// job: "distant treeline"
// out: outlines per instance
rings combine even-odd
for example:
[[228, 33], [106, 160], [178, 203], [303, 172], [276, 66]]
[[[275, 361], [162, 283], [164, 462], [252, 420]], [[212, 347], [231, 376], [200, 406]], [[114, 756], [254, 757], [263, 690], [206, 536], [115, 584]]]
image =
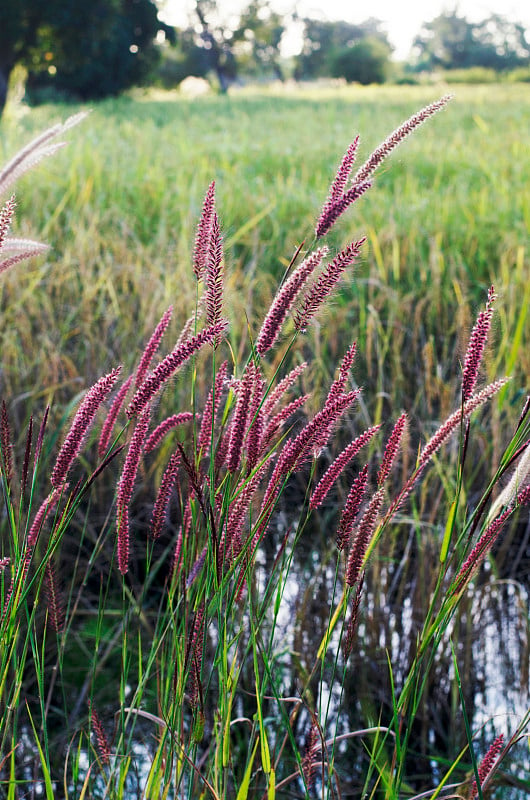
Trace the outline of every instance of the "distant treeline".
[[[79, 0], [13, 0], [0, 6], [0, 114], [6, 100], [10, 77], [17, 64], [25, 69], [28, 99], [91, 99], [116, 94], [133, 85], [155, 83], [171, 89], [189, 75], [214, 79], [220, 91], [226, 91], [234, 81], [339, 78], [363, 84], [380, 83], [388, 80], [414, 82], [422, 75], [441, 70], [448, 71], [456, 79], [487, 80], [508, 72], [518, 79], [530, 79], [530, 42], [524, 25], [495, 14], [479, 22], [470, 22], [456, 11], [448, 11], [423, 24], [416, 37], [407, 63], [398, 64], [392, 60], [392, 48], [382, 22], [372, 17], [359, 24], [278, 14], [267, 0], [253, 0], [237, 15], [223, 16], [219, 0], [197, 0], [186, 26], [177, 30], [160, 20], [157, 5], [151, 0], [93, 0], [89, 5]], [[298, 54], [285, 58], [285, 40], [296, 28], [301, 44]]]

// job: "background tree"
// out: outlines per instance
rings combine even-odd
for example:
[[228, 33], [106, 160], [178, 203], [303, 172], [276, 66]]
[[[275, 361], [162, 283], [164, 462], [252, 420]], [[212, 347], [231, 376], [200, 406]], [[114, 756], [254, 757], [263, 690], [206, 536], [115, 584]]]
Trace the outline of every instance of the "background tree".
[[277, 78], [282, 80], [281, 58], [280, 45], [285, 30], [284, 17], [271, 9], [269, 0], [252, 0], [246, 8], [242, 11], [237, 28], [234, 32], [235, 47], [237, 55], [238, 67], [248, 74], [266, 75], [271, 73]]
[[330, 57], [331, 73], [334, 77], [343, 77], [349, 82], [357, 82], [364, 85], [375, 83], [383, 83], [387, 79], [390, 68], [390, 48], [381, 39], [367, 37], [362, 39], [351, 47], [337, 51]]
[[372, 39], [381, 41], [391, 53], [391, 48], [386, 35], [379, 20], [371, 18], [360, 24], [354, 24], [342, 21], [325, 21], [306, 18], [303, 21], [303, 44], [301, 52], [297, 59], [296, 70], [296, 78], [308, 79], [333, 75], [333, 64], [339, 53], [352, 47], [368, 37]]
[[94, 98], [116, 93], [142, 80], [149, 72], [158, 54], [154, 41], [159, 29], [172, 32], [157, 19], [157, 8], [151, 0], [93, 0], [89, 3], [79, 0], [11, 0], [0, 5], [0, 108], [4, 106], [10, 73], [16, 64], [21, 64], [28, 69], [28, 88], [34, 91], [38, 88], [47, 87], [84, 99]]
[[414, 43], [417, 56], [416, 69], [431, 69], [435, 68], [452, 69], [480, 66], [500, 70], [510, 69], [528, 64], [530, 57], [530, 45], [526, 37], [524, 26], [498, 15], [493, 15], [478, 23], [471, 23], [464, 17], [460, 17], [455, 10], [441, 14], [431, 21], [424, 24]]
[[202, 75], [211, 70], [216, 73], [221, 91], [226, 92], [230, 83], [235, 79], [237, 72], [236, 61], [233, 50], [234, 40], [234, 28], [237, 23], [234, 19], [223, 18], [218, 7], [216, 0], [196, 0], [195, 7], [195, 12], [198, 22], [197, 28], [192, 28], [195, 32], [194, 45], [200, 49], [202, 58]]
[[55, 4], [54, 0], [11, 0], [0, 4], [0, 115], [5, 105], [10, 75], [16, 65], [27, 61], [36, 48], [40, 29], [48, 17], [54, 13]]

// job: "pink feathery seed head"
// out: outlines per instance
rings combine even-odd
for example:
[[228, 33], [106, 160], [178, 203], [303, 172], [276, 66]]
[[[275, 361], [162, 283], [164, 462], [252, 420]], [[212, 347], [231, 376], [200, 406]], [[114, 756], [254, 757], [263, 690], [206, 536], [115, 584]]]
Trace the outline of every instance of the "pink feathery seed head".
[[215, 421], [220, 405], [228, 370], [228, 361], [224, 361], [217, 370], [215, 377], [214, 383], [210, 391], [204, 407], [197, 445], [198, 451], [202, 456], [206, 456], [209, 451], [215, 426]]
[[178, 531], [177, 538], [175, 545], [170, 571], [170, 579], [173, 579], [173, 575], [178, 575], [182, 564], [182, 555], [183, 533], [183, 529], [181, 524]]
[[353, 186], [339, 198], [333, 201], [328, 201], [323, 208], [315, 229], [315, 234], [318, 239], [322, 238], [333, 226], [343, 213], [373, 185], [370, 181], [364, 181]]
[[348, 625], [343, 641], [343, 650], [344, 658], [347, 660], [352, 653], [355, 635], [358, 626], [360, 603], [362, 596], [362, 592], [364, 584], [364, 571], [360, 576], [356, 586], [356, 590], [351, 605], [350, 619]]
[[390, 472], [400, 445], [404, 433], [407, 425], [407, 416], [404, 411], [395, 424], [387, 443], [377, 478], [377, 482], [378, 488], [382, 486]]
[[330, 388], [326, 401], [326, 403], [330, 401], [344, 392], [354, 361], [357, 349], [357, 345], [355, 341], [350, 347], [343, 358], [339, 367], [339, 373], [337, 377], [333, 382]]
[[310, 507], [313, 511], [320, 506], [330, 490], [335, 481], [347, 465], [370, 440], [376, 432], [381, 428], [379, 424], [368, 429], [348, 445], [333, 462], [320, 480], [310, 499]]
[[24, 459], [22, 468], [21, 483], [21, 494], [23, 495], [26, 489], [29, 466], [33, 436], [33, 415], [30, 415], [27, 434]]
[[256, 367], [249, 410], [248, 421], [248, 428], [246, 440], [247, 458], [247, 471], [250, 472], [256, 465], [262, 454], [263, 435], [265, 422], [264, 415], [262, 408], [262, 402], [266, 384], [260, 368]]
[[55, 632], [61, 633], [64, 627], [65, 615], [64, 602], [51, 559], [48, 559], [45, 570], [44, 583], [46, 601], [49, 619], [51, 626]]
[[0, 410], [0, 450], [2, 458], [2, 465], [5, 481], [9, 488], [13, 474], [13, 448], [11, 440], [11, 432], [7, 408], [3, 399]]
[[42, 449], [43, 441], [50, 408], [49, 404], [45, 410], [40, 426], [35, 449], [34, 462], [34, 470], [36, 469], [40, 456]]
[[11, 561], [10, 557], [5, 557], [1, 559], [0, 560], [0, 572], [3, 572], [10, 563]]
[[[213, 213], [209, 244], [207, 255], [205, 274], [205, 294], [204, 301], [206, 309], [206, 325], [213, 325], [219, 322], [221, 318], [223, 293], [223, 262], [222, 239], [217, 214]], [[219, 343], [218, 339], [214, 341], [215, 347]]]
[[146, 407], [139, 418], [132, 435], [117, 489], [117, 540], [118, 566], [121, 573], [125, 575], [128, 570], [129, 544], [129, 514], [128, 510], [133, 491], [144, 442], [147, 434], [150, 418], [150, 407]]
[[153, 509], [151, 524], [151, 535], [154, 540], [160, 535], [165, 519], [172, 491], [176, 481], [180, 459], [178, 452], [176, 452], [171, 457], [163, 476]]
[[205, 562], [207, 553], [207, 545], [203, 549], [192, 566], [186, 580], [186, 590], [190, 588], [200, 573]]
[[315, 282], [309, 287], [295, 316], [295, 328], [299, 331], [304, 331], [315, 314], [323, 303], [329, 296], [345, 270], [360, 254], [361, 248], [365, 241], [365, 236], [361, 239], [350, 244], [325, 266]]
[[472, 396], [467, 400], [462, 409], [454, 412], [437, 431], [425, 446], [420, 454], [418, 465], [421, 468], [426, 464], [455, 430], [459, 428], [463, 418], [467, 417], [477, 408], [497, 393], [509, 380], [509, 378], [502, 378], [490, 384], [478, 393]]
[[255, 374], [255, 366], [251, 360], [248, 365], [243, 376], [239, 390], [234, 415], [232, 420], [229, 446], [227, 460], [227, 467], [230, 472], [235, 472], [240, 466], [242, 446], [248, 423], [249, 409]]
[[28, 533], [27, 539], [28, 547], [33, 548], [36, 544], [41, 529], [50, 512], [54, 509], [61, 495], [65, 490], [65, 486], [57, 488], [54, 488], [43, 503], [42, 503], [37, 512]]
[[300, 292], [315, 268], [319, 266], [322, 260], [328, 252], [328, 248], [320, 248], [305, 259], [279, 289], [264, 320], [256, 341], [256, 349], [259, 355], [263, 356], [276, 342], [280, 334], [281, 328], [287, 316]]
[[427, 106], [412, 116], [387, 137], [384, 142], [375, 149], [368, 159], [360, 168], [352, 179], [352, 184], [357, 184], [366, 180], [401, 141], [423, 122], [443, 108], [452, 99], [452, 95], [447, 95]]
[[479, 314], [475, 325], [472, 331], [469, 342], [464, 362], [462, 385], [462, 394], [463, 402], [466, 402], [470, 397], [475, 387], [478, 375], [479, 368], [482, 360], [487, 338], [491, 325], [493, 311], [492, 306], [495, 297], [493, 285], [489, 291], [486, 309]]
[[268, 446], [277, 432], [285, 423], [293, 413], [304, 405], [309, 399], [311, 395], [309, 393], [294, 400], [288, 404], [279, 412], [267, 421], [264, 430], [262, 438], [262, 449]]
[[355, 521], [358, 512], [365, 494], [368, 480], [368, 466], [365, 465], [353, 483], [350, 490], [342, 513], [337, 532], [336, 541], [339, 551], [342, 551], [349, 544]]
[[530, 482], [526, 487], [521, 490], [517, 495], [517, 505], [530, 505]]
[[91, 725], [95, 735], [97, 747], [100, 759], [103, 764], [110, 764], [111, 750], [110, 745], [98, 715], [89, 699], [89, 707], [91, 719]]
[[[342, 395], [336, 398], [322, 409], [315, 416], [294, 439], [288, 441], [281, 453], [277, 465], [280, 474], [286, 475], [300, 468], [303, 462], [312, 455], [315, 445], [319, 445], [319, 449], [325, 445], [334, 426], [343, 413], [354, 403], [359, 394], [359, 389]], [[322, 431], [325, 431], [325, 441], [322, 441]]]
[[101, 378], [88, 390], [75, 415], [72, 424], [58, 455], [51, 477], [51, 484], [57, 488], [62, 485], [73, 462], [80, 452], [86, 436], [100, 406], [115, 385], [122, 368], [119, 366]]
[[[481, 787], [491, 772], [496, 762], [503, 745], [504, 739], [504, 735], [500, 734], [493, 742], [478, 767], [478, 775]], [[472, 784], [469, 797], [472, 800], [478, 795], [478, 787], [475, 779]]]
[[346, 570], [346, 582], [348, 586], [354, 586], [359, 579], [363, 569], [366, 554], [374, 532], [379, 514], [383, 501], [384, 493], [380, 488], [372, 498], [361, 520], [356, 534], [352, 542]]
[[1, 250], [7, 236], [13, 218], [16, 205], [15, 197], [13, 194], [8, 201], [4, 205], [0, 211], [0, 250]]
[[150, 452], [157, 447], [168, 432], [181, 425], [193, 420], [194, 415], [190, 412], [181, 412], [170, 416], [161, 422], [149, 436], [146, 441], [144, 447], [144, 452], [146, 453]]
[[123, 405], [125, 398], [130, 387], [134, 376], [130, 375], [122, 385], [116, 394], [101, 430], [100, 439], [98, 445], [98, 454], [100, 458], [104, 457], [108, 450], [113, 430], [120, 411]]
[[170, 306], [163, 315], [150, 338], [142, 354], [139, 365], [136, 372], [135, 379], [135, 387], [139, 387], [142, 383], [149, 369], [152, 359], [171, 320], [174, 307]]
[[223, 320], [206, 328], [177, 347], [160, 362], [137, 390], [126, 410], [127, 416], [130, 418], [139, 414], [157, 393], [166, 381], [196, 352], [206, 343], [211, 343], [226, 330], [227, 322]]
[[265, 415], [270, 415], [273, 409], [287, 391], [291, 388], [298, 378], [305, 370], [307, 367], [307, 362], [303, 362], [291, 370], [268, 395], [264, 402], [263, 407]]
[[313, 714], [310, 728], [306, 738], [305, 750], [302, 762], [302, 773], [306, 787], [308, 791], [312, 790], [315, 782], [317, 765], [320, 758], [319, 754], [321, 747], [321, 737], [317, 717]]
[[453, 583], [453, 589], [452, 594], [458, 594], [482, 563], [486, 555], [490, 550], [497, 539], [504, 524], [513, 511], [511, 506], [500, 515], [488, 526], [467, 558], [461, 567]]
[[338, 169], [334, 180], [331, 186], [328, 199], [331, 201], [337, 201], [344, 193], [347, 181], [350, 175], [356, 156], [359, 144], [359, 136], [357, 135], [353, 142], [349, 145], [346, 152], [343, 157]]
[[206, 193], [199, 222], [197, 228], [192, 266], [197, 279], [198, 280], [202, 278], [206, 267], [212, 221], [215, 208], [215, 182], [212, 181]]

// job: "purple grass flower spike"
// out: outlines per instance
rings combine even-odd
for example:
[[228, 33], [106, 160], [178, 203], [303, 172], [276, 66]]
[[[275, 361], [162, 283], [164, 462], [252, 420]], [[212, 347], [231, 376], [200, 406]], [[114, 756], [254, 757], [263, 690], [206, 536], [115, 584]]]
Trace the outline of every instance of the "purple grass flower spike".
[[402, 437], [405, 432], [407, 423], [407, 417], [406, 413], [402, 413], [396, 423], [388, 440], [383, 457], [381, 465], [378, 472], [377, 481], [378, 487], [381, 487], [390, 473], [393, 463], [401, 442]]
[[315, 233], [317, 238], [323, 237], [336, 221], [341, 214], [359, 197], [370, 187], [369, 183], [353, 187], [346, 191], [346, 186], [357, 152], [359, 141], [358, 135], [355, 140], [349, 146], [342, 160], [330, 189], [328, 197], [323, 207], [316, 226]]
[[453, 583], [454, 587], [452, 594], [458, 594], [468, 582], [479, 567], [497, 539], [505, 522], [512, 513], [514, 509], [511, 507], [507, 509], [490, 524], [480, 538], [460, 569]]
[[126, 396], [133, 379], [133, 374], [122, 385], [116, 394], [102, 427], [98, 447], [98, 454], [100, 458], [104, 457], [108, 450], [112, 434], [117, 418], [122, 407]]
[[494, 287], [491, 286], [488, 293], [488, 299], [486, 305], [486, 309], [479, 314], [475, 325], [472, 331], [465, 358], [464, 365], [462, 383], [462, 398], [464, 403], [469, 399], [475, 387], [478, 375], [480, 365], [483, 355], [488, 334], [490, 329], [492, 316], [492, 305], [495, 299]]
[[88, 705], [89, 706], [91, 726], [95, 735], [96, 743], [99, 756], [101, 763], [107, 765], [110, 763], [111, 755], [111, 750], [109, 742], [97, 713], [89, 699]]
[[330, 188], [328, 201], [335, 202], [344, 194], [347, 182], [351, 172], [356, 156], [359, 144], [359, 135], [354, 140], [349, 146], [345, 154], [337, 171], [336, 176]]
[[401, 141], [423, 122], [443, 108], [452, 99], [452, 95], [445, 95], [439, 100], [427, 106], [412, 116], [387, 137], [383, 143], [379, 146], [373, 152], [368, 159], [360, 168], [352, 180], [352, 185], [357, 185], [367, 180], [387, 156], [399, 145]]
[[201, 214], [197, 228], [193, 258], [193, 270], [198, 280], [203, 277], [207, 261], [213, 215], [215, 208], [215, 182], [212, 182], [208, 189], [204, 200]]
[[224, 332], [227, 326], [227, 322], [223, 320], [216, 324], [205, 329], [178, 346], [161, 361], [138, 389], [132, 399], [126, 411], [129, 418], [139, 414], [157, 393], [165, 382], [196, 352], [206, 343], [211, 343]]
[[330, 230], [341, 215], [358, 199], [365, 194], [372, 185], [371, 181], [364, 181], [353, 186], [344, 193], [341, 197], [334, 201], [326, 203], [322, 211], [316, 226], [315, 231], [316, 237], [320, 239]]
[[343, 653], [346, 661], [349, 657], [353, 649], [354, 640], [358, 625], [360, 604], [364, 582], [364, 571], [360, 576], [356, 586], [356, 590], [351, 603], [351, 608], [350, 617], [345, 635], [343, 641]]
[[48, 618], [52, 628], [57, 633], [61, 633], [64, 628], [65, 616], [64, 601], [56, 575], [52, 560], [48, 559], [45, 569], [44, 584], [46, 602], [48, 613]]
[[232, 422], [229, 446], [227, 460], [227, 467], [230, 472], [235, 472], [240, 466], [242, 446], [247, 427], [248, 421], [250, 403], [255, 376], [255, 365], [250, 361], [245, 371], [238, 390], [238, 394], [236, 406]]
[[[481, 788], [494, 767], [504, 742], [504, 735], [500, 734], [492, 743], [486, 754], [478, 766], [478, 775]], [[476, 781], [473, 781], [469, 795], [470, 800], [473, 800], [478, 794], [478, 789]]]
[[26, 489], [30, 458], [33, 435], [33, 416], [30, 415], [26, 440], [25, 452], [22, 470], [21, 483], [21, 494], [23, 495]]
[[365, 240], [364, 236], [361, 240], [352, 243], [342, 251], [328, 264], [324, 267], [317, 279], [307, 291], [295, 316], [295, 328], [299, 331], [306, 330], [310, 321], [323, 303], [328, 297], [341, 277], [346, 267], [353, 263], [360, 253], [361, 248]]
[[381, 425], [377, 425], [368, 429], [347, 446], [332, 463], [319, 482], [310, 499], [310, 507], [313, 511], [321, 505], [335, 481], [347, 465], [355, 456], [370, 440], [379, 429]]
[[491, 383], [477, 394], [473, 395], [468, 399], [463, 408], [456, 411], [449, 417], [424, 447], [420, 454], [418, 466], [421, 468], [430, 460], [435, 453], [456, 429], [460, 426], [462, 419], [468, 416], [477, 408], [483, 404], [495, 394], [508, 382], [509, 378], [504, 378]]
[[264, 415], [269, 415], [272, 410], [307, 367], [307, 362], [303, 362], [288, 373], [269, 394], [265, 400], [263, 406]]
[[171, 457], [162, 479], [153, 510], [151, 524], [151, 534], [154, 540], [160, 535], [165, 519], [173, 487], [177, 479], [178, 469], [180, 458], [178, 453], [174, 453]]
[[93, 421], [99, 408], [114, 386], [121, 371], [121, 365], [101, 378], [88, 390], [77, 411], [70, 429], [60, 450], [51, 477], [51, 483], [56, 489], [62, 485], [73, 462], [80, 452], [89, 428]]
[[217, 370], [213, 387], [210, 391], [203, 411], [197, 447], [202, 456], [206, 456], [209, 451], [213, 433], [215, 426], [215, 421], [220, 405], [223, 389], [226, 379], [228, 368], [228, 361], [224, 361]]
[[139, 387], [142, 383], [147, 373], [153, 357], [168, 326], [172, 317], [173, 307], [170, 306], [160, 320], [148, 342], [141, 357], [140, 362], [135, 377], [135, 388]]
[[365, 493], [368, 480], [368, 466], [365, 465], [353, 483], [344, 507], [338, 527], [336, 541], [339, 552], [349, 545], [354, 523]]
[[[312, 456], [315, 442], [320, 442], [322, 430], [326, 431], [328, 438], [333, 427], [342, 415], [355, 401], [359, 394], [359, 390], [354, 390], [337, 398], [332, 402], [325, 405], [294, 439], [288, 441], [282, 451], [274, 471], [279, 478], [284, 478], [291, 472], [298, 470], [305, 461]], [[325, 441], [322, 446], [326, 445]]]
[[121, 475], [118, 483], [117, 494], [117, 543], [118, 565], [120, 573], [124, 575], [128, 572], [129, 550], [129, 505], [132, 495], [144, 442], [147, 434], [150, 418], [150, 406], [143, 411], [138, 420], [131, 439]]
[[50, 408], [49, 404], [45, 410], [42, 421], [40, 426], [35, 449], [34, 462], [34, 470], [36, 469], [41, 454], [45, 431], [49, 413]]
[[7, 409], [4, 399], [2, 401], [0, 411], [0, 451], [2, 462], [2, 467], [3, 477], [6, 483], [7, 488], [10, 488], [13, 472], [13, 446], [11, 440], [11, 431]]
[[351, 587], [355, 585], [360, 578], [364, 565], [365, 557], [375, 529], [378, 517], [383, 501], [384, 494], [382, 489], [379, 489], [373, 496], [367, 509], [359, 524], [358, 529], [353, 539], [346, 569], [346, 584]]
[[326, 401], [326, 403], [330, 402], [340, 395], [344, 393], [346, 386], [355, 358], [357, 347], [356, 342], [354, 342], [347, 351], [341, 362], [339, 369], [339, 373], [337, 377], [333, 382], [330, 388]]
[[147, 440], [144, 447], [144, 452], [147, 453], [156, 448], [169, 431], [180, 425], [187, 423], [193, 419], [193, 414], [190, 412], [182, 412], [177, 414], [172, 415], [161, 422], [150, 435]]
[[[222, 239], [217, 214], [214, 213], [212, 217], [210, 236], [204, 275], [205, 281], [205, 292], [204, 301], [206, 309], [206, 325], [209, 326], [219, 323], [221, 319], [223, 291], [223, 262]], [[217, 346], [219, 342], [219, 337], [215, 338], [214, 345]]]
[[0, 211], [0, 250], [2, 249], [8, 233], [13, 218], [16, 205], [15, 197], [13, 194]]
[[327, 248], [319, 248], [301, 263], [279, 289], [264, 320], [256, 342], [256, 349], [259, 355], [263, 356], [276, 342], [280, 334], [281, 328], [299, 293], [315, 268], [319, 266], [322, 260], [328, 252]]
[[303, 406], [310, 399], [310, 394], [305, 394], [289, 403], [275, 415], [269, 419], [264, 430], [262, 440], [263, 446], [266, 446], [271, 442], [273, 437], [294, 412]]
[[38, 509], [27, 536], [27, 547], [30, 549], [34, 548], [37, 542], [40, 531], [49, 514], [55, 507], [61, 495], [67, 489], [66, 485], [59, 488], [54, 488], [52, 491]]

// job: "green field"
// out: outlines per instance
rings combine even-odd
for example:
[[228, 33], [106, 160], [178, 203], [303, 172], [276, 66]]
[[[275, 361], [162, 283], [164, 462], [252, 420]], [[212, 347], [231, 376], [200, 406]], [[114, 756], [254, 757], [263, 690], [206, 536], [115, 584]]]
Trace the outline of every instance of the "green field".
[[[49, 472], [75, 406], [89, 385], [120, 363], [129, 376], [164, 311], [172, 304], [175, 312], [163, 345], [165, 354], [196, 307], [197, 284], [191, 268], [196, 225], [208, 185], [214, 178], [225, 251], [225, 312], [231, 326], [221, 354], [202, 357], [152, 405], [158, 416], [200, 406], [223, 357], [240, 379], [263, 318], [296, 248], [314, 245], [314, 227], [343, 152], [358, 133], [361, 138], [359, 164], [407, 117], [447, 92], [446, 86], [256, 90], [190, 100], [172, 94], [140, 93], [94, 105], [88, 117], [67, 134], [68, 144], [18, 182], [15, 234], [50, 243], [50, 253], [1, 275], [0, 394], [5, 401], [20, 470], [30, 414], [38, 424], [46, 404], [51, 404], [50, 421], [31, 496], [8, 492], [5, 461], [0, 459], [6, 506], [0, 557], [8, 553], [21, 590], [13, 601], [2, 578], [3, 630], [8, 645], [0, 659], [0, 797], [15, 797], [14, 774], [22, 784], [39, 740], [40, 789], [54, 796], [46, 777], [69, 784], [71, 797], [107, 797], [123, 800], [137, 785], [127, 771], [152, 769], [143, 797], [331, 797], [341, 782], [347, 796], [394, 800], [472, 776], [464, 698], [473, 725], [481, 727], [480, 754], [492, 743], [498, 719], [482, 719], [478, 681], [492, 677], [492, 642], [506, 710], [500, 725], [517, 728], [528, 682], [527, 512], [517, 515], [476, 588], [459, 597], [459, 614], [453, 617], [451, 581], [477, 538], [472, 516], [503, 457], [529, 391], [530, 359], [530, 147], [530, 85], [459, 86], [449, 106], [427, 121], [382, 164], [368, 193], [343, 215], [326, 240], [334, 252], [366, 235], [362, 258], [308, 331], [260, 362], [270, 384], [303, 358], [311, 363], [301, 383], [309, 418], [320, 410], [343, 354], [355, 339], [359, 346], [352, 379], [364, 392], [333, 446], [380, 422], [382, 438], [367, 449], [373, 475], [394, 422], [405, 409], [409, 418], [409, 436], [385, 489], [390, 497], [407, 483], [419, 448], [460, 404], [462, 367], [470, 332], [493, 284], [498, 298], [479, 388], [505, 374], [514, 378], [474, 419], [469, 443], [458, 437], [436, 458], [391, 524], [382, 521], [367, 572], [360, 639], [347, 668], [338, 639], [346, 634], [352, 587], [342, 589], [343, 567], [332, 533], [349, 488], [345, 478], [318, 512], [309, 515], [307, 486], [330, 464], [333, 448], [288, 477], [278, 504], [278, 523], [258, 553], [243, 550], [225, 575], [218, 570], [214, 515], [226, 521], [252, 473], [201, 464], [195, 430], [184, 443], [197, 462], [182, 474], [176, 507], [194, 521], [182, 550], [181, 583], [166, 577], [168, 559], [175, 547], [176, 523], [156, 547], [147, 537], [153, 497], [169, 455], [168, 444], [141, 463], [131, 513], [138, 538], [135, 564], [123, 582], [114, 562], [116, 520], [113, 512], [119, 457], [86, 492], [81, 480], [95, 467], [90, 447], [82, 454], [68, 512], [55, 518], [51, 545], [42, 545], [34, 572], [24, 572], [24, 537], [37, 506], [49, 491]], [[45, 128], [79, 110], [54, 104], [32, 109], [13, 103], [0, 123], [0, 164]], [[55, 639], [38, 595], [47, 559], [55, 560], [64, 578], [66, 624]], [[103, 768], [88, 732], [87, 697], [102, 711], [109, 731], [114, 714], [116, 762]], [[333, 741], [312, 795], [303, 763], [307, 731], [316, 736], [316, 712], [323, 741]], [[510, 753], [497, 799], [518, 800], [528, 790], [528, 761]], [[205, 705], [198, 710], [195, 653], [202, 612], [208, 619], [203, 637]], [[449, 635], [468, 686], [457, 694]], [[201, 477], [212, 511], [208, 517], [194, 482]], [[516, 630], [520, 647], [510, 667], [508, 639]], [[232, 424], [237, 408], [228, 397], [222, 425]], [[0, 452], [6, 447], [5, 422], [0, 421]], [[265, 459], [281, 458], [281, 440]], [[242, 574], [249, 589], [240, 603]], [[362, 741], [352, 731], [371, 730]], [[27, 716], [19, 697], [29, 697]]]
[[[258, 315], [264, 297], [268, 299], [298, 243], [312, 238], [313, 226], [342, 153], [357, 133], [361, 136], [361, 160], [408, 115], [445, 92], [445, 88], [395, 88], [246, 93], [188, 101], [171, 96], [159, 101], [140, 96], [96, 105], [88, 119], [71, 133], [68, 146], [18, 186], [19, 231], [52, 244], [51, 257], [7, 275], [2, 284], [2, 341], [4, 390], [11, 398], [28, 391], [28, 380], [42, 392], [43, 386], [81, 388], [115, 363], [133, 356], [164, 309], [173, 302], [179, 323], [187, 318], [195, 298], [190, 263], [196, 221], [208, 182], [215, 178], [229, 274], [233, 320]], [[362, 264], [315, 336], [324, 364], [327, 347], [337, 353], [355, 336], [360, 345], [359, 381], [392, 398], [398, 409], [425, 402], [442, 414], [453, 401], [448, 384], [458, 368], [463, 339], [492, 282], [499, 296], [492, 374], [508, 372], [523, 380], [530, 372], [527, 326], [523, 324], [529, 297], [529, 199], [530, 157], [527, 141], [530, 113], [530, 90], [525, 86], [460, 87], [450, 106], [403, 144], [376, 175], [374, 188], [338, 223], [332, 240], [337, 247], [362, 234], [369, 236]], [[33, 135], [77, 109], [49, 106], [29, 111], [13, 108], [0, 127], [0, 157], [4, 160]]]

